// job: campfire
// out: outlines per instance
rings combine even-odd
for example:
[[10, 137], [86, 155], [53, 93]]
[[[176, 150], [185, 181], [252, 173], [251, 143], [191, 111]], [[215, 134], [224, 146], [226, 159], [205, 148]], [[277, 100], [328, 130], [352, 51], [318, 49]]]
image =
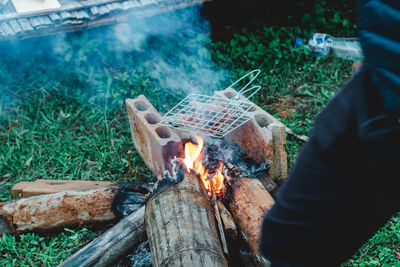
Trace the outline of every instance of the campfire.
[[[248, 109], [250, 119], [231, 131], [227, 130], [223, 138], [214, 138], [214, 128], [229, 119], [230, 113], [223, 108], [220, 112], [229, 115], [217, 116], [212, 113], [214, 109], [204, 109], [206, 103], [201, 103], [192, 109], [195, 102], [186, 100], [182, 107], [186, 112], [182, 115], [174, 111], [175, 126], [180, 123], [184, 130], [189, 126], [197, 129], [198, 134], [193, 131], [181, 131], [180, 127], [167, 127], [168, 124], [156, 124], [163, 119], [143, 96], [135, 100], [128, 100], [126, 104], [130, 116], [131, 128], [135, 146], [144, 159], [149, 168], [158, 171], [161, 165], [164, 175], [160, 175], [160, 183], [165, 185], [166, 177], [175, 177], [166, 189], [156, 191], [147, 203], [145, 217], [146, 231], [152, 253], [152, 258], [154, 266], [175, 265], [180, 266], [180, 261], [196, 265], [197, 259], [207, 266], [238, 266], [249, 263], [249, 259], [244, 260], [246, 254], [252, 256], [250, 261], [259, 266], [266, 264], [259, 253], [258, 244], [263, 216], [273, 203], [273, 199], [268, 192], [275, 189], [286, 173], [286, 155], [284, 151], [285, 126], [263, 110], [251, 104]], [[228, 104], [229, 98], [244, 102], [249, 100], [239, 99], [236, 91], [230, 88], [216, 93], [216, 97], [210, 97], [212, 101], [223, 97]], [[149, 151], [163, 151], [163, 158], [147, 152]], [[148, 120], [150, 113], [154, 120]], [[193, 118], [192, 112], [199, 113]], [[209, 136], [201, 136], [203, 133]]]
[[[261, 177], [260, 173], [268, 177], [268, 166], [256, 162], [247, 156], [243, 149], [222, 139], [215, 139], [194, 134], [189, 138], [182, 138], [183, 154], [173, 161], [178, 163], [173, 173], [177, 176], [182, 175], [182, 179], [171, 179], [179, 182], [171, 184], [165, 189], [156, 191], [147, 204], [145, 217], [147, 234], [149, 239], [153, 262], [163, 262], [168, 261], [172, 265], [179, 265], [175, 258], [176, 253], [172, 247], [182, 247], [186, 250], [179, 254], [179, 258], [190, 259], [199, 254], [201, 258], [211, 266], [238, 266], [249, 263], [249, 258], [245, 259], [246, 251], [253, 256], [250, 260], [259, 266], [263, 266], [264, 262], [258, 251], [258, 243], [262, 219], [265, 213], [273, 203], [273, 199], [257, 177]], [[162, 177], [159, 182], [163, 184], [166, 178]], [[159, 231], [163, 228], [168, 229], [165, 233]], [[250, 178], [241, 175], [248, 172]], [[180, 223], [171, 223], [177, 219]], [[238, 228], [242, 236], [238, 235]]]
[[[161, 184], [172, 178], [161, 190], [155, 186], [129, 186], [116, 184], [102, 185], [82, 191], [74, 191], [77, 188], [82, 188], [82, 184], [72, 186], [73, 191], [64, 192], [57, 191], [53, 183], [47, 183], [47, 195], [37, 195], [32, 198], [27, 198], [0, 204], [0, 230], [21, 233], [31, 231], [52, 231], [61, 227], [72, 227], [76, 225], [114, 222], [125, 216], [122, 220], [98, 238], [68, 259], [61, 266], [72, 266], [96, 264], [96, 266], [106, 266], [121, 256], [139, 247], [143, 250], [144, 242], [150, 247], [152, 266], [244, 266], [265, 266], [265, 261], [259, 253], [258, 244], [263, 217], [274, 202], [271, 195], [286, 175], [285, 126], [259, 107], [253, 105], [249, 111], [252, 118], [221, 138], [216, 138], [194, 134], [160, 125], [162, 117], [144, 96], [126, 101], [134, 146], [148, 167], [158, 177]], [[229, 88], [215, 93], [221, 98], [231, 99], [238, 94], [235, 90]], [[19, 195], [28, 194], [24, 188], [20, 188]], [[46, 207], [41, 203], [52, 203]]]

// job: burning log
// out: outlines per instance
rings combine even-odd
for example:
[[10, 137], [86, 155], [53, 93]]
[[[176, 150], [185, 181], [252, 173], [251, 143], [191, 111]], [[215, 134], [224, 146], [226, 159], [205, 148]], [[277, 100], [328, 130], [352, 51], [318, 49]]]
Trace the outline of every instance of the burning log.
[[66, 227], [71, 227], [80, 226], [84, 224], [103, 224], [113, 222], [121, 217], [138, 209], [144, 204], [146, 197], [147, 189], [133, 184], [117, 184], [109, 187], [87, 190], [80, 190], [63, 192], [36, 196], [0, 203], [0, 236], [4, 233], [20, 233], [33, 231], [37, 232], [52, 231]]
[[185, 173], [183, 181], [159, 192], [148, 200], [146, 205], [145, 220], [146, 231], [149, 239], [152, 256], [153, 266], [229, 266], [225, 258], [220, 243], [213, 213], [208, 196], [205, 190], [197, 177], [193, 174]]
[[79, 266], [83, 267], [90, 266], [108, 266], [121, 256], [131, 251], [141, 243], [146, 240], [146, 234], [144, 224], [144, 219], [145, 207], [143, 206], [135, 212], [121, 220], [120, 222], [108, 230], [99, 237], [80, 250], [58, 266], [63, 267], [72, 267]]
[[240, 178], [235, 180], [232, 186], [232, 200], [230, 207], [233, 216], [240, 230], [248, 244], [253, 257], [257, 265], [261, 266], [265, 265], [263, 257], [259, 253], [258, 241], [261, 235], [261, 230], [263, 218], [266, 212], [270, 209], [274, 202], [273, 198], [269, 194], [259, 180], [248, 178]]

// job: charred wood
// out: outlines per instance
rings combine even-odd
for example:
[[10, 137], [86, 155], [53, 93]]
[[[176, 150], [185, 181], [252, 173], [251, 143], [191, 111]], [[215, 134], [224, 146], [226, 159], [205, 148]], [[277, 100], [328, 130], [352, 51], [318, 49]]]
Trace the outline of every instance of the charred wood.
[[144, 218], [145, 209], [144, 205], [133, 213], [123, 219], [96, 239], [80, 250], [58, 266], [71, 267], [79, 266], [83, 267], [94, 266], [108, 266], [123, 255], [129, 252], [146, 240], [146, 233], [144, 225]]
[[229, 211], [224, 205], [221, 201], [217, 201], [218, 205], [222, 222], [228, 244], [236, 243], [238, 240], [238, 234], [236, 224], [232, 215]]

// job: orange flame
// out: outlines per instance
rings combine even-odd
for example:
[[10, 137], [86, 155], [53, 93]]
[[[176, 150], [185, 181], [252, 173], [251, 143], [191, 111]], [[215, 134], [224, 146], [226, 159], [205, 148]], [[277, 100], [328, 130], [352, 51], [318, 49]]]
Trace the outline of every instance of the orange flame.
[[[192, 169], [194, 167], [194, 163], [197, 161], [199, 157], [202, 153], [204, 142], [202, 138], [195, 135], [198, 145], [192, 144], [194, 143], [189, 142], [185, 144], [185, 156], [184, 160], [183, 160], [188, 170]], [[200, 165], [201, 163], [201, 157], [200, 159]]]
[[223, 163], [221, 162], [218, 163], [220, 164], [219, 168], [216, 173], [212, 179], [213, 188], [218, 195], [221, 191], [223, 186], [224, 178], [223, 173], [222, 175]]
[[[202, 163], [203, 153], [204, 141], [200, 136], [195, 136], [198, 145], [189, 142], [185, 144], [185, 157], [183, 161], [188, 171], [192, 169], [199, 174], [202, 182], [206, 190], [209, 192], [211, 191], [209, 175], [209, 171], [206, 169]], [[224, 178], [222, 174], [222, 170], [223, 166], [222, 162], [220, 162], [220, 166], [216, 173], [211, 181], [214, 190], [217, 194], [221, 192], [223, 186]]]

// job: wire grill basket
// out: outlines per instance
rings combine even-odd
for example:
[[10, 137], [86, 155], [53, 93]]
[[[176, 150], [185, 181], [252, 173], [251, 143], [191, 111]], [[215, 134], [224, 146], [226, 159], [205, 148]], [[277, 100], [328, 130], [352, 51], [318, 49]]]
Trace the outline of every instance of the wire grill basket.
[[254, 105], [252, 102], [248, 101], [244, 94], [250, 92], [249, 98], [259, 91], [262, 87], [258, 86], [253, 86], [248, 88], [259, 74], [261, 70], [253, 70], [233, 83], [227, 88], [233, 88], [241, 81], [247, 77], [251, 80], [242, 87], [238, 94], [230, 99], [225, 97], [196, 94], [190, 94], [162, 117], [160, 125], [209, 136], [220, 138], [231, 132], [245, 123], [253, 117], [247, 113]]

